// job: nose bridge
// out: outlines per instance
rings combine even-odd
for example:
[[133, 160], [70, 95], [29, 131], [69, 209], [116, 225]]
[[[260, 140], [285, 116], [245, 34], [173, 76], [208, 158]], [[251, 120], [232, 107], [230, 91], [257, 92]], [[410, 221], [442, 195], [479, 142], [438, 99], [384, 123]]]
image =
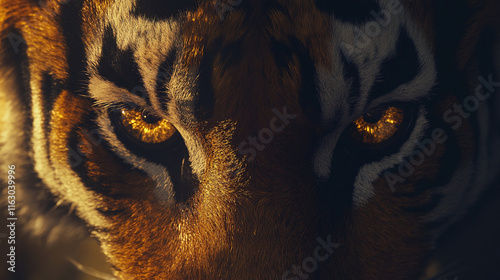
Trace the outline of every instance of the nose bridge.
[[[286, 169], [293, 170], [293, 165], [303, 167], [308, 164], [306, 155], [311, 145], [311, 113], [318, 113], [320, 106], [308, 106], [317, 99], [315, 89], [315, 61], [329, 66], [325, 42], [328, 32], [328, 20], [305, 0], [290, 5], [285, 1], [271, 0], [266, 2], [246, 0], [223, 13], [207, 1], [200, 5], [197, 11], [188, 14], [187, 23], [184, 27], [184, 60], [187, 64], [199, 69], [199, 84], [198, 99], [203, 106], [211, 108], [207, 122], [214, 126], [229, 119], [235, 123], [231, 144], [237, 151], [237, 155], [247, 161], [248, 169], [253, 178], [278, 176], [285, 177], [295, 177]], [[309, 25], [317, 25], [317, 28], [305, 28]]]
[[[311, 120], [303, 107], [303, 96], [315, 93], [304, 91], [314, 87], [314, 61], [322, 61], [317, 52], [307, 46], [325, 44], [309, 41], [326, 36], [295, 32], [309, 24], [316, 24], [311, 10], [304, 18], [310, 22], [304, 23], [300, 13], [301, 5], [291, 5], [298, 10], [290, 11], [285, 5], [280, 9], [254, 12], [254, 9], [264, 9], [264, 1], [243, 0], [241, 5], [225, 13], [222, 20], [212, 4], [201, 4], [197, 11], [189, 14], [184, 29], [184, 60], [190, 69], [198, 69], [198, 107], [209, 108], [203, 124], [203, 151], [207, 156], [207, 165], [196, 198], [200, 225], [211, 225], [205, 233], [208, 237], [214, 229], [221, 234], [221, 239], [229, 240], [231, 252], [221, 247], [224, 243], [206, 244], [206, 252], [226, 254], [233, 267], [249, 268], [245, 273], [228, 279], [249, 275], [248, 279], [262, 279], [261, 275], [279, 276], [292, 265], [300, 261], [296, 256], [306, 255], [313, 248], [318, 221], [313, 175], [309, 169], [314, 132]], [[268, 264], [265, 271], [256, 271], [247, 265], [256, 262]], [[312, 242], [297, 242], [302, 238]], [[280, 2], [271, 0], [266, 4], [275, 3]], [[264, 279], [276, 279], [277, 277], [264, 277]], [[285, 251], [294, 252], [284, 256]]]
[[214, 119], [233, 118], [237, 124], [234, 139], [239, 149], [244, 148], [240, 145], [246, 141], [256, 150], [250, 154], [248, 160], [252, 161], [256, 157], [255, 152], [271, 151], [272, 143], [286, 145], [287, 141], [279, 141], [283, 138], [293, 138], [300, 128], [303, 117], [298, 94], [302, 81], [300, 73], [300, 66], [294, 58], [295, 54], [290, 50], [286, 66], [280, 66], [275, 62], [276, 53], [272, 48], [274, 38], [267, 36], [257, 38], [256, 33], [262, 33], [257, 30], [251, 30], [242, 40], [240, 50], [242, 57], [232, 65], [224, 64], [224, 51], [216, 58], [214, 67], [218, 70], [214, 72], [217, 81], [214, 85], [216, 95], [215, 108], [217, 108]]
[[[214, 52], [212, 84], [215, 96], [215, 119], [233, 118], [243, 128], [247, 128], [251, 132], [268, 127], [270, 122], [276, 115], [275, 110], [282, 110], [285, 106], [296, 115], [300, 115], [300, 106], [298, 102], [298, 92], [301, 85], [300, 65], [297, 60], [297, 55], [286, 38], [277, 38], [267, 30], [265, 24], [262, 19], [256, 19], [248, 15], [246, 23], [235, 22], [232, 28], [243, 30], [239, 37], [227, 38], [223, 35], [219, 38], [220, 45], [216, 46], [217, 50]], [[223, 23], [223, 29], [230, 24], [231, 17], [227, 16], [227, 23]], [[287, 32], [286, 27], [283, 32]]]
[[[300, 154], [300, 148], [305, 148], [310, 145], [309, 133], [307, 126], [308, 122], [301, 107], [299, 94], [303, 84], [301, 66], [297, 58], [298, 54], [287, 41], [280, 42], [274, 37], [261, 28], [249, 29], [239, 40], [223, 43], [214, 60], [214, 77], [215, 108], [213, 117], [215, 120], [232, 119], [236, 124], [232, 144], [237, 151], [237, 155], [247, 161], [247, 170], [255, 185], [262, 183], [263, 187], [274, 183], [266, 178], [288, 177], [294, 177], [288, 173], [294, 164], [305, 166], [306, 162], [305, 155]], [[280, 66], [276, 57], [280, 57], [284, 61]], [[279, 44], [283, 45], [280, 50], [275, 47]], [[227, 57], [234, 56], [232, 61]], [[295, 173], [296, 177], [303, 174]], [[274, 185], [279, 185], [275, 180]]]

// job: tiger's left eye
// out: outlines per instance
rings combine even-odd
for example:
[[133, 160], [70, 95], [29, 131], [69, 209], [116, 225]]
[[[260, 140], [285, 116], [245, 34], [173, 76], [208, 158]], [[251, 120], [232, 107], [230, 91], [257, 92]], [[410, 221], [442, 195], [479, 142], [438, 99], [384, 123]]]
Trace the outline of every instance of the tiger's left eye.
[[378, 109], [359, 118], [353, 122], [353, 126], [351, 133], [352, 138], [359, 143], [369, 145], [376, 145], [385, 143], [394, 138], [403, 127], [403, 124], [405, 120], [405, 113], [403, 109], [393, 106], [382, 109]]
[[173, 136], [176, 132], [175, 128], [169, 121], [157, 117], [146, 112], [133, 109], [121, 109], [120, 121], [122, 126], [129, 136], [143, 143], [150, 144], [157, 144], [165, 142]]

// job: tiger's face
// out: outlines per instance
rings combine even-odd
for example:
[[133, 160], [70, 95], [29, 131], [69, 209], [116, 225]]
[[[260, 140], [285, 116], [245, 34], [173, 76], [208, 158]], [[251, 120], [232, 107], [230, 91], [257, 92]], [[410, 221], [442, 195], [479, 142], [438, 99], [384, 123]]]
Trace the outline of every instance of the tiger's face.
[[[4, 114], [21, 118], [26, 133], [14, 134], [16, 124], [4, 124], [11, 137], [19, 139], [17, 146], [1, 150], [33, 176], [22, 188], [25, 207], [46, 216], [42, 206], [30, 205], [36, 195], [56, 202], [61, 209], [71, 208], [98, 241], [119, 279], [417, 279], [437, 238], [471, 206], [498, 173], [498, 130], [492, 130], [499, 117], [492, 114], [498, 104], [493, 45], [497, 34], [499, 5], [493, 1], [419, 1], [381, 0], [337, 1], [306, 0], [288, 1], [148, 1], [134, 0], [22, 1], [0, 1], [0, 35], [5, 63], [3, 89], [5, 99], [17, 106]], [[12, 33], [23, 41], [12, 45]]]

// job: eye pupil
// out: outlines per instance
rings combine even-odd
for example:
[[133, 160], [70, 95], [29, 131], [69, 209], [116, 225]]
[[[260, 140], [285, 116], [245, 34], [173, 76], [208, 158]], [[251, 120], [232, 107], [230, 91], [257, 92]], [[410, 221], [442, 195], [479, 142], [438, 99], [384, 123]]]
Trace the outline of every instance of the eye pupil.
[[381, 110], [377, 110], [377, 111], [370, 113], [365, 114], [365, 115], [363, 118], [367, 123], [374, 124], [380, 121], [383, 116], [383, 111]]
[[142, 120], [147, 123], [150, 124], [154, 124], [158, 123], [161, 119], [155, 116], [145, 113], [143, 113], [142, 116]]

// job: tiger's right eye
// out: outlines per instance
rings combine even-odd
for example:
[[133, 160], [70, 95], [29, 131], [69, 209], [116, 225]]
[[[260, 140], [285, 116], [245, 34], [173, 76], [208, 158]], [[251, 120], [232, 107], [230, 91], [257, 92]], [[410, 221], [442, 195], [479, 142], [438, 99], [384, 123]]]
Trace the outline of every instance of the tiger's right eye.
[[361, 143], [370, 145], [373, 144], [379, 144], [389, 140], [401, 129], [405, 117], [405, 113], [401, 108], [393, 107], [389, 107], [383, 110], [378, 110], [368, 113], [354, 121], [354, 128], [351, 136], [357, 141]]
[[346, 147], [352, 146], [355, 150], [375, 151], [391, 147], [407, 137], [414, 127], [416, 118], [419, 111], [411, 104], [399, 104], [397, 105], [388, 105], [379, 107], [372, 110], [359, 117], [350, 124], [343, 134]]

